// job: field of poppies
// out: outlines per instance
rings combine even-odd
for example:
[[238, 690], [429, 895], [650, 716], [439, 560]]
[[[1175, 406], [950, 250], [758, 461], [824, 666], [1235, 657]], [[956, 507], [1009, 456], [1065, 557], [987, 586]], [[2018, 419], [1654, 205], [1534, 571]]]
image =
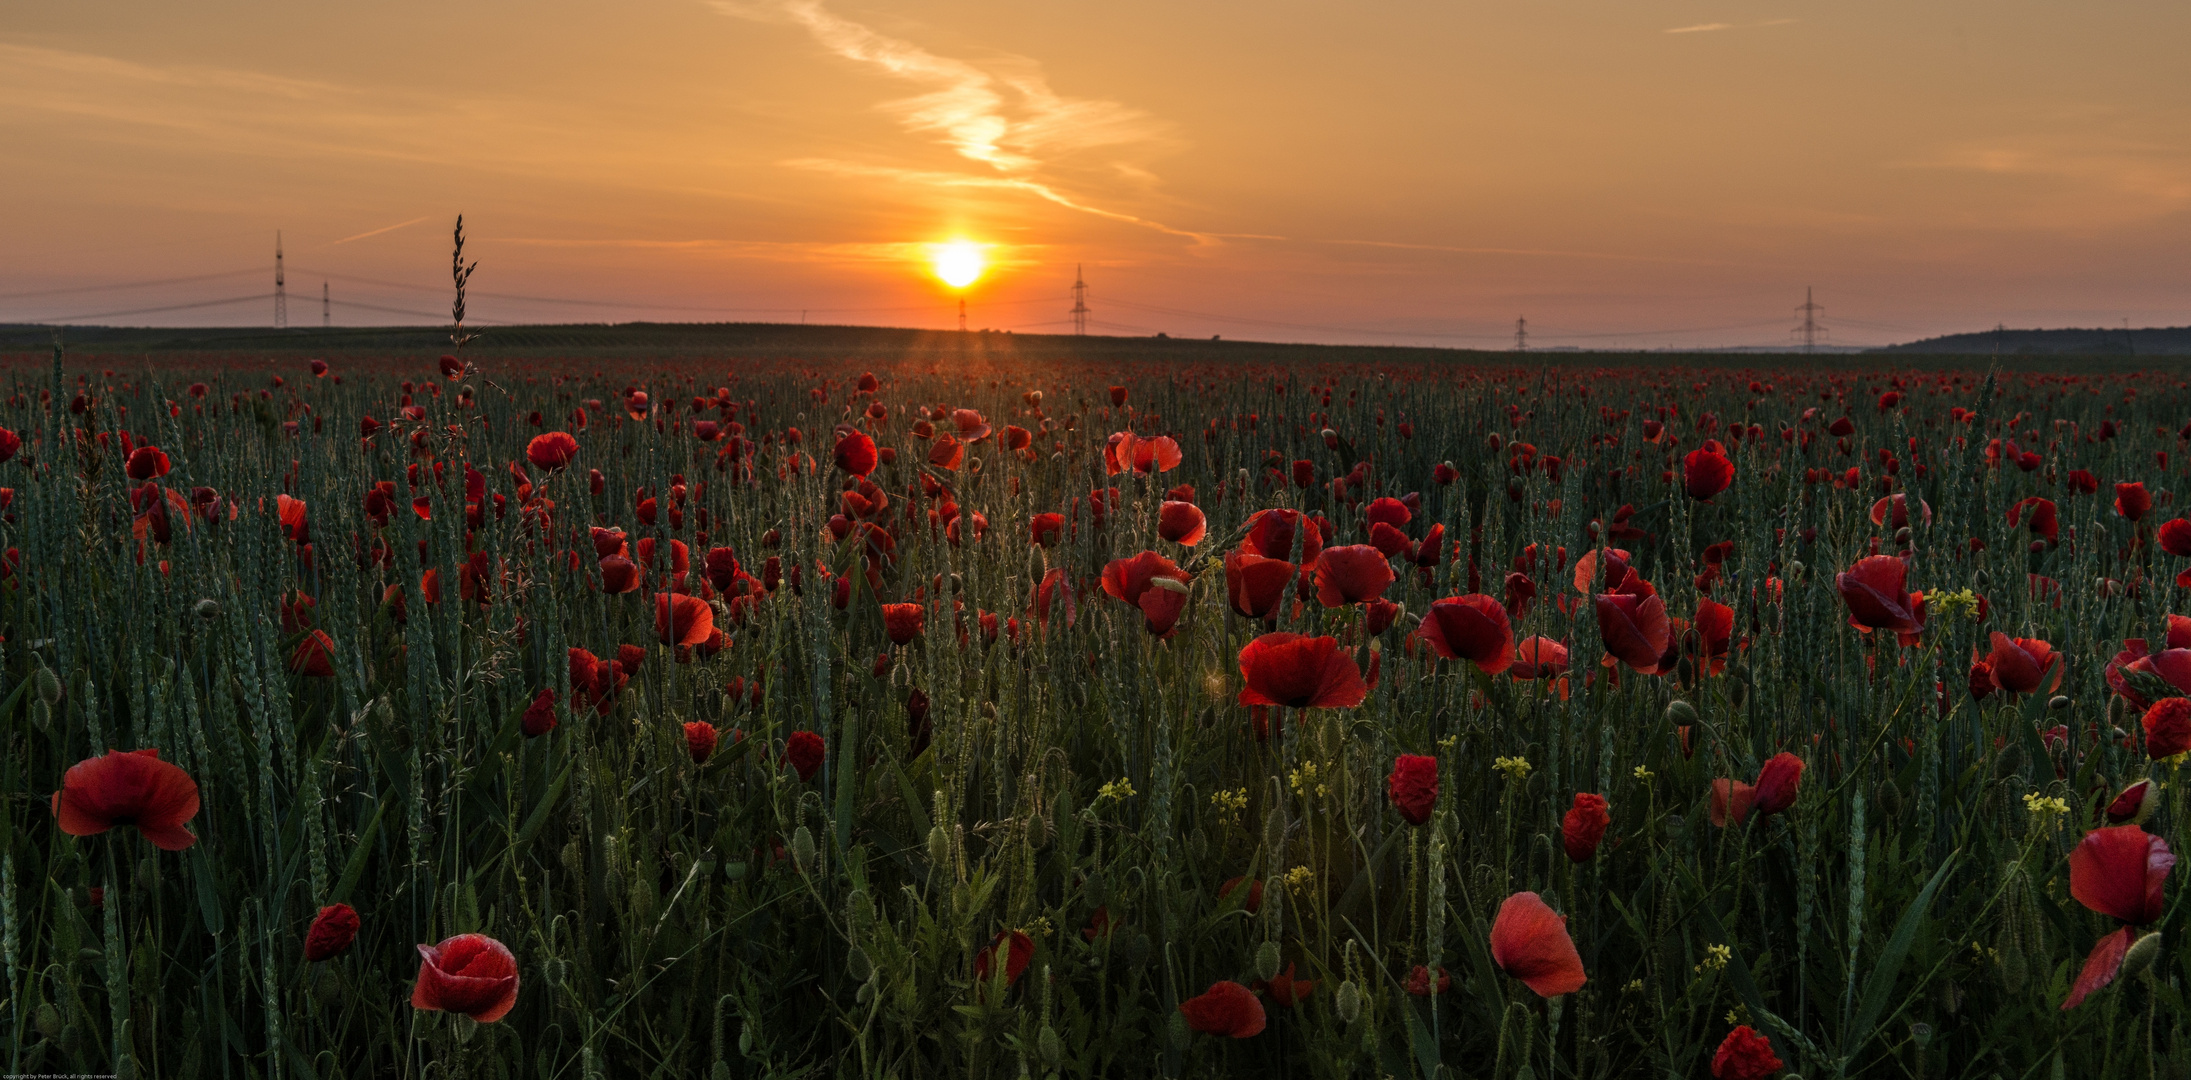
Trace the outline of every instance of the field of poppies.
[[1479, 1077], [2191, 1077], [2181, 889], [2170, 884], [2191, 784], [2191, 527], [2171, 504], [2191, 462], [2191, 395], [2177, 374], [1550, 364], [1204, 362], [827, 364], [780, 360], [341, 356], [83, 360], [56, 354], [0, 371], [0, 956], [3, 1071], [158, 1077]]

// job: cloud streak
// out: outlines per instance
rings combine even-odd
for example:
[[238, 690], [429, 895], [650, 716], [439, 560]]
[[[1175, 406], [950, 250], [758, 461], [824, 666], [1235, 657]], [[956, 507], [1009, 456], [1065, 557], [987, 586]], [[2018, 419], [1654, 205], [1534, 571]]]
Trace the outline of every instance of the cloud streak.
[[[981, 188], [1022, 192], [1075, 211], [1210, 244], [1218, 242], [1213, 236], [1175, 228], [1140, 216], [1104, 208], [1065, 192], [1040, 175], [1061, 157], [1096, 149], [1152, 145], [1168, 139], [1170, 126], [1137, 109], [1107, 100], [1066, 97], [1051, 89], [1037, 62], [1010, 56], [979, 66], [882, 33], [826, 10], [818, 0], [780, 0], [768, 4], [714, 0], [716, 10], [738, 18], [797, 25], [831, 53], [924, 88], [916, 95], [884, 102], [878, 108], [894, 116], [908, 132], [931, 137], [965, 159], [989, 167], [991, 173], [975, 174], [804, 158], [784, 162], [786, 166], [845, 175], [874, 176], [944, 188]], [[1115, 161], [1110, 166], [1121, 175], [1145, 184], [1155, 179], [1145, 169]]]
[[328, 246], [336, 246], [398, 230], [427, 221], [429, 217], [423, 216], [406, 221], [370, 230], [329, 242]]
[[1737, 24], [1722, 22], [1704, 23], [1662, 30], [1663, 34], [1681, 34], [1704, 33], [1743, 28], [1761, 28], [1794, 24], [1800, 20], [1793, 18], [1779, 18], [1748, 24]]

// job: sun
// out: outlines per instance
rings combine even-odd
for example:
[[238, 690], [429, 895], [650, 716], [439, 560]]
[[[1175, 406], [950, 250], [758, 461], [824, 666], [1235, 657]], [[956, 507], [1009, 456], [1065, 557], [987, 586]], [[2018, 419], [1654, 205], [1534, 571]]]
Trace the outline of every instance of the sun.
[[937, 277], [952, 288], [964, 288], [980, 278], [986, 269], [986, 261], [982, 245], [961, 239], [942, 244], [931, 245], [931, 259], [933, 271]]

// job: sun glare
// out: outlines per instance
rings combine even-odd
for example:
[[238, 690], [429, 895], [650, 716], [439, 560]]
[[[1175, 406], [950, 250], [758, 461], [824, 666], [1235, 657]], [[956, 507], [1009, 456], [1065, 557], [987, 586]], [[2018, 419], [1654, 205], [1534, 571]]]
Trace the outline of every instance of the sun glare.
[[966, 240], [955, 240], [948, 243], [931, 246], [932, 268], [937, 277], [953, 288], [964, 288], [980, 278], [986, 268], [983, 246]]

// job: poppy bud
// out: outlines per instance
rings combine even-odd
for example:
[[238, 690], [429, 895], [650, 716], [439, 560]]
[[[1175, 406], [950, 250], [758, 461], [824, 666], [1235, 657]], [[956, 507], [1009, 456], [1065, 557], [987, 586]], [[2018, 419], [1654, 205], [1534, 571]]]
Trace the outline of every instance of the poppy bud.
[[41, 663], [34, 673], [34, 686], [39, 699], [49, 707], [59, 703], [62, 695], [62, 686], [57, 676], [52, 670]]
[[1059, 1036], [1054, 1027], [1046, 1023], [1040, 1030], [1037, 1041], [1038, 1054], [1044, 1063], [1046, 1070], [1057, 1071], [1062, 1059], [1062, 1049]]
[[790, 847], [795, 866], [802, 874], [813, 873], [816, 856], [816, 841], [810, 829], [802, 824], [794, 833]]
[[2022, 749], [2019, 743], [2010, 743], [2001, 753], [1997, 759], [1995, 769], [1995, 778], [2004, 779], [2014, 775], [2020, 771], [2022, 764]]
[[846, 960], [846, 972], [856, 982], [866, 982], [873, 972], [872, 962], [862, 948], [854, 947], [849, 950]]
[[2118, 975], [2118, 979], [2125, 980], [2144, 973], [2155, 965], [2160, 950], [2162, 935], [2161, 931], [2154, 931], [2143, 936], [2131, 945], [2125, 954]]
[[218, 617], [220, 613], [220, 606], [217, 601], [209, 598], [199, 600], [195, 607], [196, 613], [205, 620], [210, 621]]
[[61, 1039], [65, 1029], [63, 1017], [59, 1010], [51, 1003], [40, 1004], [34, 1013], [34, 1025], [43, 1036], [58, 1043]]
[[1669, 703], [1666, 710], [1666, 715], [1668, 719], [1678, 726], [1689, 726], [1694, 725], [1697, 719], [1697, 713], [1693, 705], [1684, 700], [1676, 699]]
[[2066, 695], [2054, 695], [2049, 702], [2049, 708], [2057, 711], [2064, 710], [2070, 707], [2071, 699]]
[[941, 866], [947, 863], [950, 857], [950, 843], [948, 834], [940, 824], [931, 828], [928, 838], [928, 853], [932, 866]]
[[1352, 980], [1342, 981], [1336, 992], [1335, 1005], [1342, 1020], [1349, 1024], [1353, 1023], [1359, 1018], [1362, 1002], [1360, 990]]
[[1276, 977], [1281, 962], [1280, 951], [1277, 942], [1266, 940], [1260, 948], [1256, 957], [1255, 968], [1258, 977], [1266, 983]]

